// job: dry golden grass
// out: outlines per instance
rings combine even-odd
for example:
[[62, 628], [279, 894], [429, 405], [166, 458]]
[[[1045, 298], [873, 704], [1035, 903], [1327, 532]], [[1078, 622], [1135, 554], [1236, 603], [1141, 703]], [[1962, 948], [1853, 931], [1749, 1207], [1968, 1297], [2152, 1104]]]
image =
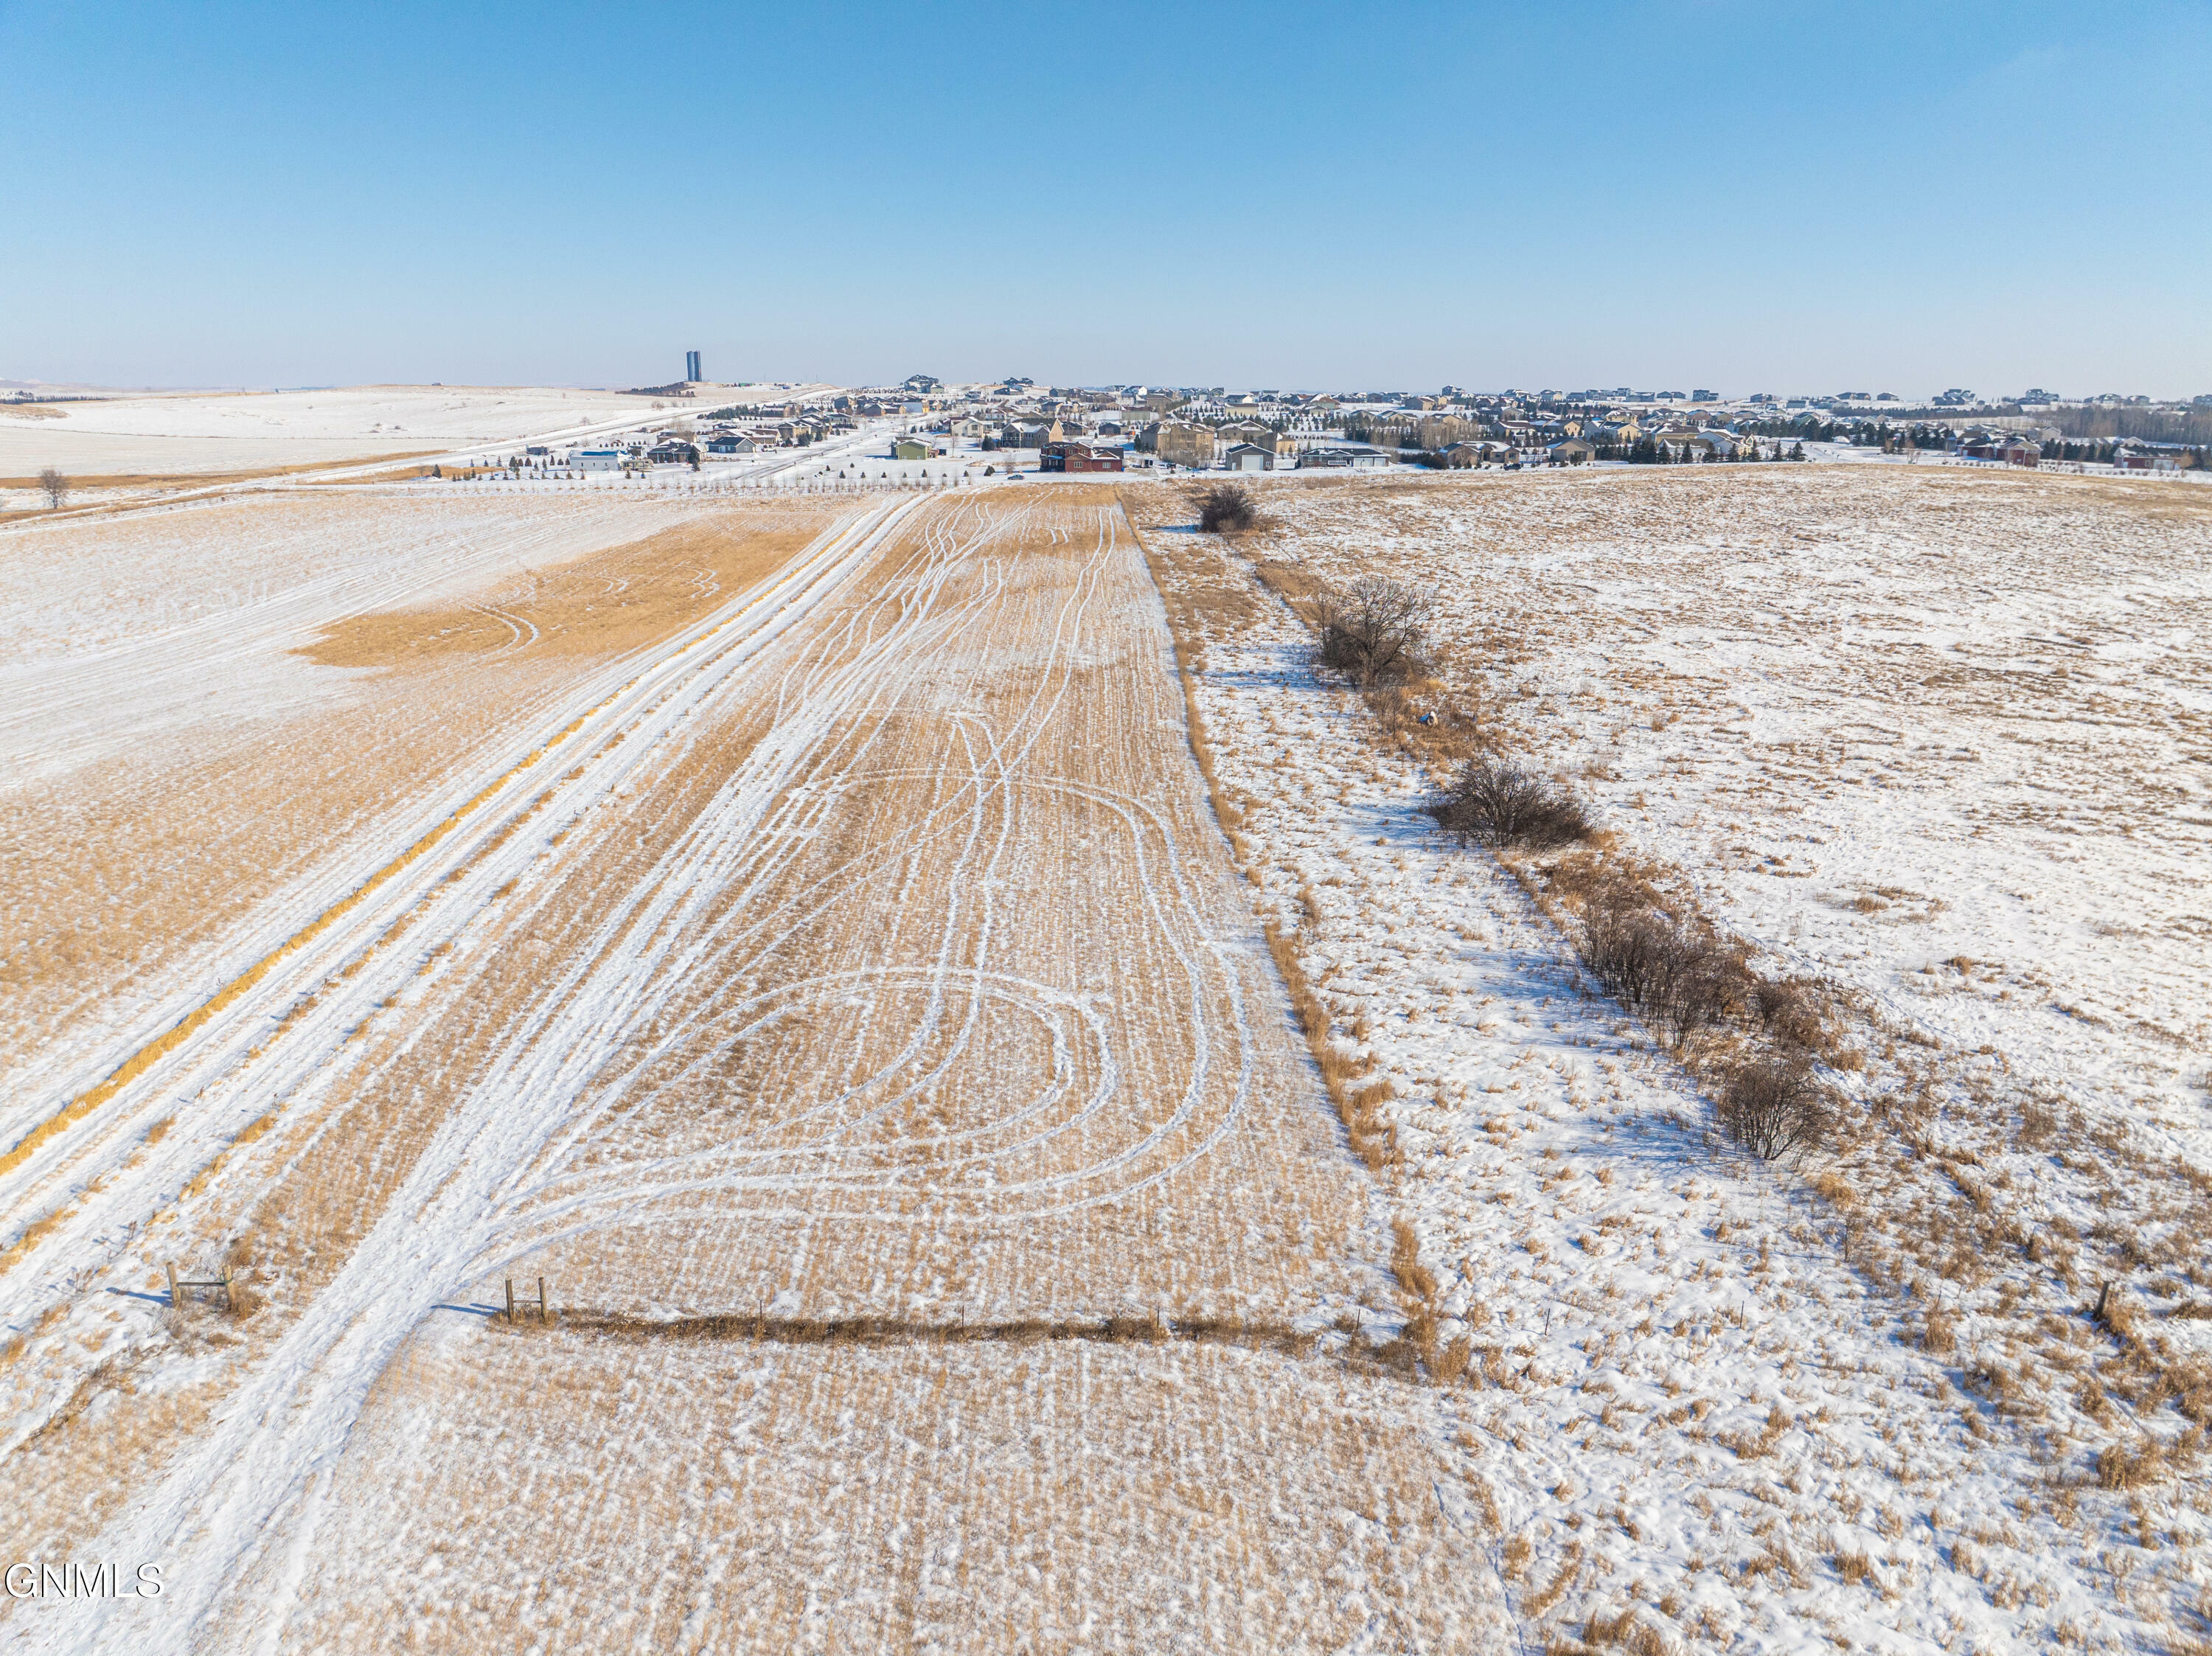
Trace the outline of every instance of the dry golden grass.
[[[0, 1028], [14, 1053], [26, 1056], [153, 985], [356, 832], [446, 780], [549, 707], [580, 674], [696, 620], [780, 567], [845, 504], [746, 504], [486, 592], [472, 607], [361, 616], [339, 624], [307, 654], [320, 665], [405, 669], [350, 685], [337, 706], [234, 735], [217, 731], [174, 750], [158, 743], [0, 795], [0, 886], [9, 889], [12, 946], [0, 961]], [[341, 514], [376, 512], [371, 501], [337, 504]]]
[[[789, 1290], [817, 1315], [856, 1311], [928, 1289], [930, 1282], [971, 1317], [1167, 1305], [1178, 1315], [1244, 1315], [1311, 1297], [1306, 1253], [1224, 1245], [1228, 1236], [1310, 1228], [1313, 1254], [1342, 1250], [1351, 1174], [1332, 1158], [1294, 1053], [1273, 1019], [1265, 968], [1218, 969], [1200, 959], [1193, 924], [1218, 935], [1247, 926], [1206, 873], [1170, 877], [1172, 861], [1227, 871], [1188, 761], [1180, 700], [1153, 658], [1142, 569], [1107, 490], [1068, 490], [1035, 506], [951, 507], [912, 532], [820, 627], [823, 636], [867, 637], [912, 608], [913, 583], [927, 579], [949, 633], [927, 660], [887, 669], [872, 711], [842, 725], [789, 786], [827, 804], [750, 849], [726, 876], [732, 901], [697, 922], [717, 966], [655, 1020], [658, 1052], [619, 1130], [547, 1185], [549, 1206], [621, 1186], [626, 1164], [677, 1156], [734, 1181], [725, 1192], [671, 1194], [636, 1232], [559, 1245], [548, 1269], [594, 1305], [651, 1304], [736, 1312]], [[765, 707], [707, 730], [634, 815], [673, 830], [750, 749]], [[644, 1270], [677, 1213], [692, 1230], [680, 1279]], [[978, 1245], [950, 1270], [919, 1216], [981, 1229]], [[1002, 784], [973, 769], [973, 730], [1023, 757]], [[951, 523], [975, 545], [943, 580], [930, 542]], [[1051, 645], [1074, 602], [1085, 606], [1079, 650]], [[1056, 998], [1103, 995], [1102, 1017], [1079, 1023]], [[940, 974], [943, 959], [990, 974], [987, 993]], [[1239, 1082], [1226, 1055], [1239, 1052], [1268, 1079]], [[978, 866], [978, 828], [1005, 848]], [[988, 907], [967, 893], [988, 878]]]
[[[1451, 1376], [1469, 1361], [1418, 1331], [1376, 1349], [1356, 1331], [1364, 1175], [1340, 1148], [1265, 958], [1234, 870], [1200, 784], [1141, 560], [1108, 490], [939, 504], [690, 721], [651, 767], [496, 899], [479, 929], [349, 1040], [343, 1071], [244, 1137], [262, 1142], [179, 1206], [176, 1222], [251, 1269], [257, 1309], [177, 1331], [203, 1360], [156, 1413], [139, 1414], [128, 1366], [101, 1381], [137, 1419], [204, 1419], [360, 1251], [443, 1128], [536, 1039], [548, 982], [609, 958], [608, 918], [641, 890], [691, 893], [654, 931], [671, 959], [617, 1044], [627, 1057], [583, 1087], [541, 1163], [519, 1168], [492, 1216], [505, 1274], [550, 1280], [556, 1319], [508, 1326], [431, 1313], [350, 1435], [316, 1546], [343, 1562], [310, 1585], [287, 1638], [349, 1650], [414, 1637], [451, 1649], [673, 1641], [744, 1649], [927, 1638], [951, 1650], [1146, 1643], [1187, 1627], [1223, 1648], [1335, 1648], [1378, 1615], [1413, 1641], [1459, 1649], [1497, 1636], [1475, 1541], [1444, 1513], [1416, 1362]], [[162, 1463], [159, 1438], [135, 1462], [90, 1446], [99, 1416], [83, 1407], [57, 1419], [24, 1467], [42, 1538], [88, 1536]], [[466, 610], [352, 628], [325, 645], [416, 691], [501, 647]], [[495, 604], [550, 637], [586, 628], [574, 590]], [[1401, 1236], [1398, 1260], [1417, 1319], [1436, 1288]], [[673, 588], [642, 598], [641, 634], [690, 613]], [[650, 1591], [591, 1583], [608, 1557], [654, 1575]], [[246, 1618], [274, 1583], [249, 1571], [228, 1602]], [[1364, 1146], [1389, 1135], [1351, 1094], [1346, 1120]], [[428, 1536], [451, 1572], [417, 1569]], [[762, 768], [764, 738], [803, 731]], [[73, 1455], [103, 1482], [72, 1483]]]
[[731, 596], [773, 573], [811, 541], [821, 528], [821, 514], [780, 511], [742, 517], [691, 524], [557, 566], [521, 585], [504, 586], [472, 602], [352, 616], [332, 623], [301, 654], [320, 665], [354, 668], [430, 667], [447, 656], [520, 655], [541, 662], [556, 656], [609, 656], [647, 645], [726, 603]]

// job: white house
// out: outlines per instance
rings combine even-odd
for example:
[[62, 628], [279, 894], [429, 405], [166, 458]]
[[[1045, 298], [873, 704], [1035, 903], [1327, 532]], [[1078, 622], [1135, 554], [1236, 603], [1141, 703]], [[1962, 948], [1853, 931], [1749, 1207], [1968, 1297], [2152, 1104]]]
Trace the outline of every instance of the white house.
[[575, 470], [588, 471], [615, 470], [621, 469], [625, 458], [619, 449], [588, 449], [576, 452], [572, 463]]

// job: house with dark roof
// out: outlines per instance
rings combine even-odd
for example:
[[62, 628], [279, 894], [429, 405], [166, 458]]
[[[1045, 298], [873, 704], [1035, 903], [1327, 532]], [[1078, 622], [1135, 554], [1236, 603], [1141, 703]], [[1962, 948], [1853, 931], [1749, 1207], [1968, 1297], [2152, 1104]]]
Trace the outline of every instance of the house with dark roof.
[[1046, 444], [1041, 451], [1039, 470], [1049, 472], [1119, 472], [1124, 469], [1123, 453], [1118, 447], [1096, 446], [1075, 441], [1062, 441]]

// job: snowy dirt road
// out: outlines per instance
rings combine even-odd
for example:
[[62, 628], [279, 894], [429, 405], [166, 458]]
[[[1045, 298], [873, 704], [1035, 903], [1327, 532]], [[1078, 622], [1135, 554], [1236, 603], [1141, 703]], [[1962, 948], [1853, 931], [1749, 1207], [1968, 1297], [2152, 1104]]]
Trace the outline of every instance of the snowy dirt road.
[[[1486, 1649], [1504, 1638], [1471, 1505], [1421, 1387], [1235, 1331], [1326, 1328], [1388, 1301], [1364, 1179], [1341, 1146], [1191, 763], [1162, 610], [1110, 494], [876, 505], [577, 699], [574, 721], [472, 795], [471, 808], [208, 1007], [185, 1035], [8, 1168], [0, 1202], [47, 1216], [10, 1273], [7, 1551], [162, 1561], [163, 1598], [0, 1605], [0, 1642], [38, 1650], [678, 1648]], [[209, 1271], [224, 1256], [252, 1266], [251, 1313], [169, 1313], [151, 1291], [165, 1257]], [[754, 1339], [708, 1320], [874, 1319], [877, 1340]], [[546, 1277], [561, 1317], [545, 1329], [488, 1320], [502, 1279]], [[1074, 1321], [1103, 1331], [1079, 1341], [1018, 1331]], [[978, 1343], [945, 1339], [946, 1325], [1016, 1330]], [[1206, 1344], [1154, 1331], [1201, 1322], [1225, 1336]]]

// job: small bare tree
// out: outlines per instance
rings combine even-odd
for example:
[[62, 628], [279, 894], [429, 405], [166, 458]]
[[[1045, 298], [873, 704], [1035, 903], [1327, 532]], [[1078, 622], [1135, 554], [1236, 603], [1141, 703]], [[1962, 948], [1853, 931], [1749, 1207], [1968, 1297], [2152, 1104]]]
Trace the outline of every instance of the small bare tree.
[[40, 470], [38, 478], [38, 486], [48, 500], [50, 508], [58, 509], [66, 502], [70, 490], [70, 480], [58, 469], [50, 466]]
[[1370, 576], [1355, 580], [1345, 591], [1325, 596], [1315, 605], [1322, 632], [1321, 657], [1324, 664], [1349, 671], [1364, 686], [1410, 676], [1425, 668], [1420, 652], [1433, 612], [1432, 599], [1415, 587], [1389, 577]]

